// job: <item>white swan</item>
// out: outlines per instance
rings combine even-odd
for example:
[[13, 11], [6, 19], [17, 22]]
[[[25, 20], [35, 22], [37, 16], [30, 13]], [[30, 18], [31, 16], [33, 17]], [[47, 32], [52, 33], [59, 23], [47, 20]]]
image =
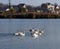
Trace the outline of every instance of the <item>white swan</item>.
[[33, 35], [34, 38], [38, 38], [39, 35], [35, 33]]
[[41, 30], [41, 33], [44, 33], [44, 30]]
[[36, 38], [37, 38], [43, 34], [44, 32], [44, 30], [39, 31], [38, 29], [38, 31], [33, 28], [33, 29], [30, 30], [32, 36]]
[[38, 31], [33, 31], [35, 32], [31, 32], [31, 34], [34, 38], [38, 38], [39, 34], [38, 36]]
[[18, 32], [14, 34], [17, 36], [21, 35], [19, 36], [25, 36], [25, 33], [23, 32]]
[[25, 36], [25, 33], [23, 32], [19, 32], [19, 35], [24, 36]]
[[31, 31], [29, 32], [33, 33], [37, 30], [34, 28], [33, 28], [29, 30]]
[[44, 30], [41, 30], [41, 32], [40, 30], [38, 34], [41, 35], [44, 33]]

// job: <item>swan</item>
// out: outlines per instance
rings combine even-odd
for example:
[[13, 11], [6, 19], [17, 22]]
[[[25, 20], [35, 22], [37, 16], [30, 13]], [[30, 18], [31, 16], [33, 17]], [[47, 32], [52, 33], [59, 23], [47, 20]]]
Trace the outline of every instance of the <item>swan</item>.
[[30, 32], [35, 32], [36, 30], [37, 29], [34, 28], [30, 29]]
[[34, 32], [33, 37], [38, 38], [39, 35], [35, 33]]
[[21, 35], [19, 36], [25, 36], [25, 33], [23, 32], [18, 32], [14, 34], [17, 36]]
[[41, 32], [40, 30], [38, 34], [41, 35], [44, 33], [44, 30], [41, 30]]
[[31, 35], [36, 38], [37, 38], [43, 34], [44, 33], [44, 29], [40, 30], [37, 30], [33, 28], [31, 30], [30, 28]]
[[25, 33], [23, 32], [19, 32], [19, 35], [24, 36], [25, 36]]
[[41, 33], [44, 33], [44, 30], [41, 30]]
[[39, 34], [38, 36], [38, 31], [35, 31], [30, 34], [35, 38], [38, 38]]

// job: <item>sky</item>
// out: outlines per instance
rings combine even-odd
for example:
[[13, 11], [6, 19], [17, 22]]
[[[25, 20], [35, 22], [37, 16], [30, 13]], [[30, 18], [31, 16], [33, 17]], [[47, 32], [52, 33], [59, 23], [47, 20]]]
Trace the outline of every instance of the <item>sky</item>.
[[[11, 0], [11, 4], [14, 5], [18, 5], [20, 3], [24, 3], [28, 5], [38, 6], [42, 4], [43, 3], [49, 2], [53, 4], [56, 3], [59, 5], [60, 5], [60, 0]], [[8, 1], [10, 0], [0, 0], [0, 3], [8, 4]]]

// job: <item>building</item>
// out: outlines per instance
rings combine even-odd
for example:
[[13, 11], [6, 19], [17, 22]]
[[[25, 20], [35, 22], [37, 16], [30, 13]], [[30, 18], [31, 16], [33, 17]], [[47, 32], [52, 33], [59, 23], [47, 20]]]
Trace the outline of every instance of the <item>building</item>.
[[59, 5], [57, 4], [55, 4], [47, 3], [47, 7], [50, 12], [58, 14], [60, 9]]
[[47, 3], [43, 3], [42, 5], [41, 3], [41, 6], [40, 10], [44, 12], [49, 12], [49, 9], [46, 7], [48, 6]]
[[54, 13], [55, 11], [55, 6], [53, 4], [49, 3], [47, 3], [47, 8], [50, 12]]
[[19, 8], [19, 12], [27, 12], [28, 11], [27, 6], [26, 4], [19, 4], [18, 7]]

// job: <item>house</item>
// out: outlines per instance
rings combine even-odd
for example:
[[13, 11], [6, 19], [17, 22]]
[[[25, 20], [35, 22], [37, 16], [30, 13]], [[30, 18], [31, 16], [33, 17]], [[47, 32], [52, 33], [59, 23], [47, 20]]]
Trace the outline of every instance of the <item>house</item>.
[[43, 3], [42, 5], [41, 3], [41, 9], [40, 7], [41, 11], [46, 12], [50, 12], [47, 7], [47, 3]]
[[18, 5], [19, 11], [20, 12], [27, 12], [28, 10], [26, 4], [20, 4]]
[[55, 12], [55, 6], [53, 4], [49, 3], [47, 3], [47, 8], [50, 12], [54, 13], [52, 12]]
[[18, 7], [19, 7], [22, 8], [20, 7], [27, 8], [26, 5], [27, 4], [22, 4], [24, 3], [18, 5]]

